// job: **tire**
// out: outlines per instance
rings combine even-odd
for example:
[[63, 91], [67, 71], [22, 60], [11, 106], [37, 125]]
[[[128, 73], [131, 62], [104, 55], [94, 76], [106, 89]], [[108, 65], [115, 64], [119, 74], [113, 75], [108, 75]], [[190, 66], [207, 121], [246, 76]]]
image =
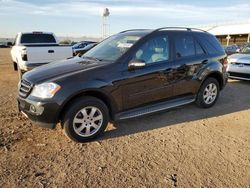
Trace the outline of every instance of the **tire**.
[[15, 62], [13, 62], [13, 65], [14, 71], [17, 71], [18, 69], [17, 63]]
[[75, 100], [67, 109], [63, 118], [62, 123], [63, 128], [65, 133], [67, 137], [74, 141], [83, 143], [91, 140], [102, 134], [105, 130], [108, 124], [109, 120], [109, 111], [106, 105], [100, 100], [94, 97], [92, 97], [86, 96]]
[[197, 95], [196, 102], [196, 103], [199, 107], [206, 108], [212, 107], [216, 102], [219, 96], [220, 90], [219, 84], [217, 80], [214, 78], [210, 77], [206, 79], [202, 84]]

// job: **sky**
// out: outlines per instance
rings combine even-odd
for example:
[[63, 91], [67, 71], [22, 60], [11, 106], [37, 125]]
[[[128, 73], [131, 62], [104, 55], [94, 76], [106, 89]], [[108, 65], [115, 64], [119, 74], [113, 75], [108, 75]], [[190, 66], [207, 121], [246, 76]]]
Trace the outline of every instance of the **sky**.
[[197, 0], [112, 0], [0, 0], [0, 37], [14, 37], [17, 32], [36, 31], [44, 31], [53, 32], [58, 36], [80, 37], [84, 36], [95, 37], [101, 37], [101, 13], [104, 8], [109, 8], [110, 12], [109, 20], [110, 30], [110, 34], [114, 34], [123, 30], [139, 28], [150, 28], [150, 29], [169, 26], [202, 26], [233, 22], [241, 22], [250, 21], [250, 0], [211, 0], [207, 1]]

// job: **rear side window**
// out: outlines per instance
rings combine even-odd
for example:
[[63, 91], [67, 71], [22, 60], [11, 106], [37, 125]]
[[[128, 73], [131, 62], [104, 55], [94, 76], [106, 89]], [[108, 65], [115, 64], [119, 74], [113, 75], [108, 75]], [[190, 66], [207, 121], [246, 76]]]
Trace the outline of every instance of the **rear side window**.
[[196, 55], [195, 54], [195, 43], [193, 37], [189, 35], [180, 35], [176, 37], [175, 40], [176, 57], [179, 58], [187, 57], [192, 56]]
[[198, 37], [203, 47], [204, 46], [210, 55], [211, 54], [225, 53], [224, 50], [217, 39], [212, 35], [208, 34], [199, 34]]
[[31, 33], [33, 34], [23, 34], [21, 37], [21, 43], [56, 43], [56, 41], [53, 35], [49, 34], [37, 34]]

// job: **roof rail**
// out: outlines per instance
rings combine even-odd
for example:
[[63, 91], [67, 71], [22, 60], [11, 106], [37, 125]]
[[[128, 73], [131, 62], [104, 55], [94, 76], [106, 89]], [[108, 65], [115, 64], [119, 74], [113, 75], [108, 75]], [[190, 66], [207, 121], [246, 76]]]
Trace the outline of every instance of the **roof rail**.
[[[154, 33], [158, 31], [165, 30], [182, 30], [191, 31], [195, 31], [206, 32], [207, 34], [207, 31], [200, 29], [194, 28], [178, 27], [161, 27], [163, 28], [159, 28], [154, 30], [148, 34]], [[149, 29], [132, 29], [128, 30], [122, 31], [119, 33], [123, 33], [131, 31], [140, 31], [151, 30]]]
[[128, 30], [125, 30], [118, 33], [123, 33], [131, 31], [138, 31], [151, 30], [149, 29], [132, 29]]
[[156, 32], [162, 30], [172, 30], [176, 29], [180, 30], [195, 31], [208, 32], [206, 31], [201, 29], [193, 28], [179, 27], [164, 27], [156, 29], [152, 32]]

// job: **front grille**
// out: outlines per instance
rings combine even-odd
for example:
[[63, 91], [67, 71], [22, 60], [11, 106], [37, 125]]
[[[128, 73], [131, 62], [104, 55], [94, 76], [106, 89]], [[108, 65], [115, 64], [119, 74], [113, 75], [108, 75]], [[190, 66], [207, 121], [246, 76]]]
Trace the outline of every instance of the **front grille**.
[[242, 78], [245, 78], [250, 79], [250, 74], [240, 73], [232, 72], [228, 72], [230, 76]]
[[19, 96], [25, 98], [30, 94], [32, 88], [32, 84], [27, 81], [22, 79], [20, 83], [19, 90]]

